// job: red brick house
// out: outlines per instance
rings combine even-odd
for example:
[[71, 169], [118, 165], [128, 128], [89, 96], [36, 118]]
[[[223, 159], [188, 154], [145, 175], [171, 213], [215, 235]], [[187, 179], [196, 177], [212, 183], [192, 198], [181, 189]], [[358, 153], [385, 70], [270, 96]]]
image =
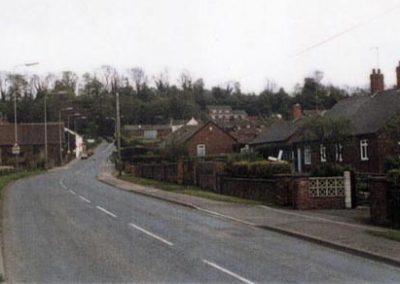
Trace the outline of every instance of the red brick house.
[[[44, 159], [45, 143], [45, 129], [43, 123], [21, 123], [17, 125], [18, 141], [17, 141], [20, 147], [20, 153], [18, 157], [20, 167], [35, 167], [39, 161]], [[61, 145], [63, 146], [65, 141], [64, 134], [64, 123], [50, 122], [47, 124], [48, 152], [48, 159], [49, 165], [60, 165], [60, 135], [61, 133]], [[0, 165], [15, 166], [15, 155], [12, 154], [12, 147], [15, 143], [14, 124], [5, 122], [0, 124]]]
[[[385, 161], [388, 157], [400, 156], [400, 142], [389, 136], [385, 130], [388, 122], [392, 119], [400, 116], [400, 66], [396, 68], [398, 81], [396, 89], [384, 90], [384, 78], [380, 71], [373, 71], [370, 77], [371, 81], [371, 91], [372, 95], [352, 97], [339, 101], [334, 107], [324, 113], [324, 117], [345, 119], [349, 121], [351, 130], [347, 141], [342, 145], [335, 145], [335, 163], [346, 165], [350, 165], [353, 170], [363, 173], [383, 173]], [[290, 122], [280, 122], [281, 125], [275, 124], [253, 142], [253, 148], [269, 145], [274, 145], [275, 152], [279, 149], [290, 154], [297, 172], [308, 172], [314, 166], [333, 161], [327, 161], [326, 145], [316, 145], [316, 141], [307, 141], [304, 134], [307, 130], [300, 124], [301, 120]], [[400, 132], [400, 124], [398, 127]]]
[[185, 145], [189, 156], [193, 157], [210, 156], [231, 153], [234, 151], [234, 147], [238, 142], [235, 138], [217, 124], [211, 121], [204, 123], [200, 123], [196, 126], [187, 125], [172, 133], [167, 142], [167, 144], [176, 143], [176, 144]]

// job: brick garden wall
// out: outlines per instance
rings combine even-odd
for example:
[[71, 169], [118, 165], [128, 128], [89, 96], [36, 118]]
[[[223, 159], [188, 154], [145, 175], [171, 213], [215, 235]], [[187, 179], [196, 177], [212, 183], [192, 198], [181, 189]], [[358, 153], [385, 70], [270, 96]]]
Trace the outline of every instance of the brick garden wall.
[[224, 164], [220, 162], [179, 161], [178, 163], [146, 164], [142, 164], [126, 167], [126, 170], [135, 175], [141, 177], [180, 184], [195, 185], [203, 189], [227, 195], [274, 204], [281, 206], [290, 206], [297, 209], [334, 209], [345, 208], [345, 196], [329, 196], [319, 197], [313, 196], [310, 192], [309, 178], [300, 176], [282, 175], [268, 179], [246, 178], [231, 177], [223, 175]]

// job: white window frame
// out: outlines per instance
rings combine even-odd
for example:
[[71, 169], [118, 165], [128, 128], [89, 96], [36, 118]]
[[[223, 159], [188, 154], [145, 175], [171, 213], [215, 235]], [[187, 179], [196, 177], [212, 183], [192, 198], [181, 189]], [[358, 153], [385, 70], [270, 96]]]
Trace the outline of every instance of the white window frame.
[[342, 144], [338, 143], [339, 144], [335, 144], [335, 158], [337, 162], [343, 162], [343, 148]]
[[206, 145], [204, 144], [197, 144], [196, 149], [196, 154], [198, 157], [202, 157], [206, 156]]
[[305, 146], [304, 149], [304, 164], [306, 165], [310, 165], [312, 164], [312, 160], [311, 147], [309, 146]]
[[327, 162], [326, 153], [326, 146], [322, 144], [320, 144], [320, 159], [322, 163]]
[[366, 139], [361, 139], [360, 142], [360, 155], [361, 161], [367, 161], [369, 160], [368, 153], [368, 140]]

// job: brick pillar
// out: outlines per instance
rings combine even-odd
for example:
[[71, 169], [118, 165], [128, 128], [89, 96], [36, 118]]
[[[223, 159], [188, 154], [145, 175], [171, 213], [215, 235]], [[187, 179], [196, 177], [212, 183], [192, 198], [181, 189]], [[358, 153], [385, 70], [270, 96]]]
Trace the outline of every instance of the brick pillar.
[[184, 180], [184, 165], [183, 160], [178, 160], [177, 165], [177, 183], [179, 184], [183, 184]]
[[369, 177], [368, 181], [368, 185], [370, 193], [369, 199], [370, 201], [370, 217], [372, 222], [376, 224], [389, 224], [389, 219], [388, 200], [387, 195], [388, 185], [385, 177]]
[[309, 187], [309, 182], [308, 178], [307, 178], [301, 177], [303, 178], [295, 178], [293, 182], [293, 207], [296, 209], [304, 210], [306, 209], [310, 209]]

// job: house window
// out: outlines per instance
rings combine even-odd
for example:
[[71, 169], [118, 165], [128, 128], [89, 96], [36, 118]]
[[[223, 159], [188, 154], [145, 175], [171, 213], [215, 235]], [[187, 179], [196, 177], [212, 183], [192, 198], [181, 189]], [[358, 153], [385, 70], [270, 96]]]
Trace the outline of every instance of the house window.
[[343, 146], [340, 144], [336, 144], [335, 147], [335, 157], [336, 161], [341, 162], [343, 161], [342, 154], [343, 150]]
[[202, 157], [206, 155], [206, 149], [205, 144], [198, 144], [197, 147], [197, 156]]
[[325, 162], [327, 161], [326, 156], [326, 146], [322, 144], [320, 146], [320, 158], [321, 162]]
[[360, 141], [360, 150], [361, 160], [363, 161], [367, 161], [368, 159], [368, 143], [367, 139], [363, 139], [361, 140]]
[[304, 164], [307, 165], [311, 165], [311, 150], [310, 146], [305, 146], [304, 151]]

